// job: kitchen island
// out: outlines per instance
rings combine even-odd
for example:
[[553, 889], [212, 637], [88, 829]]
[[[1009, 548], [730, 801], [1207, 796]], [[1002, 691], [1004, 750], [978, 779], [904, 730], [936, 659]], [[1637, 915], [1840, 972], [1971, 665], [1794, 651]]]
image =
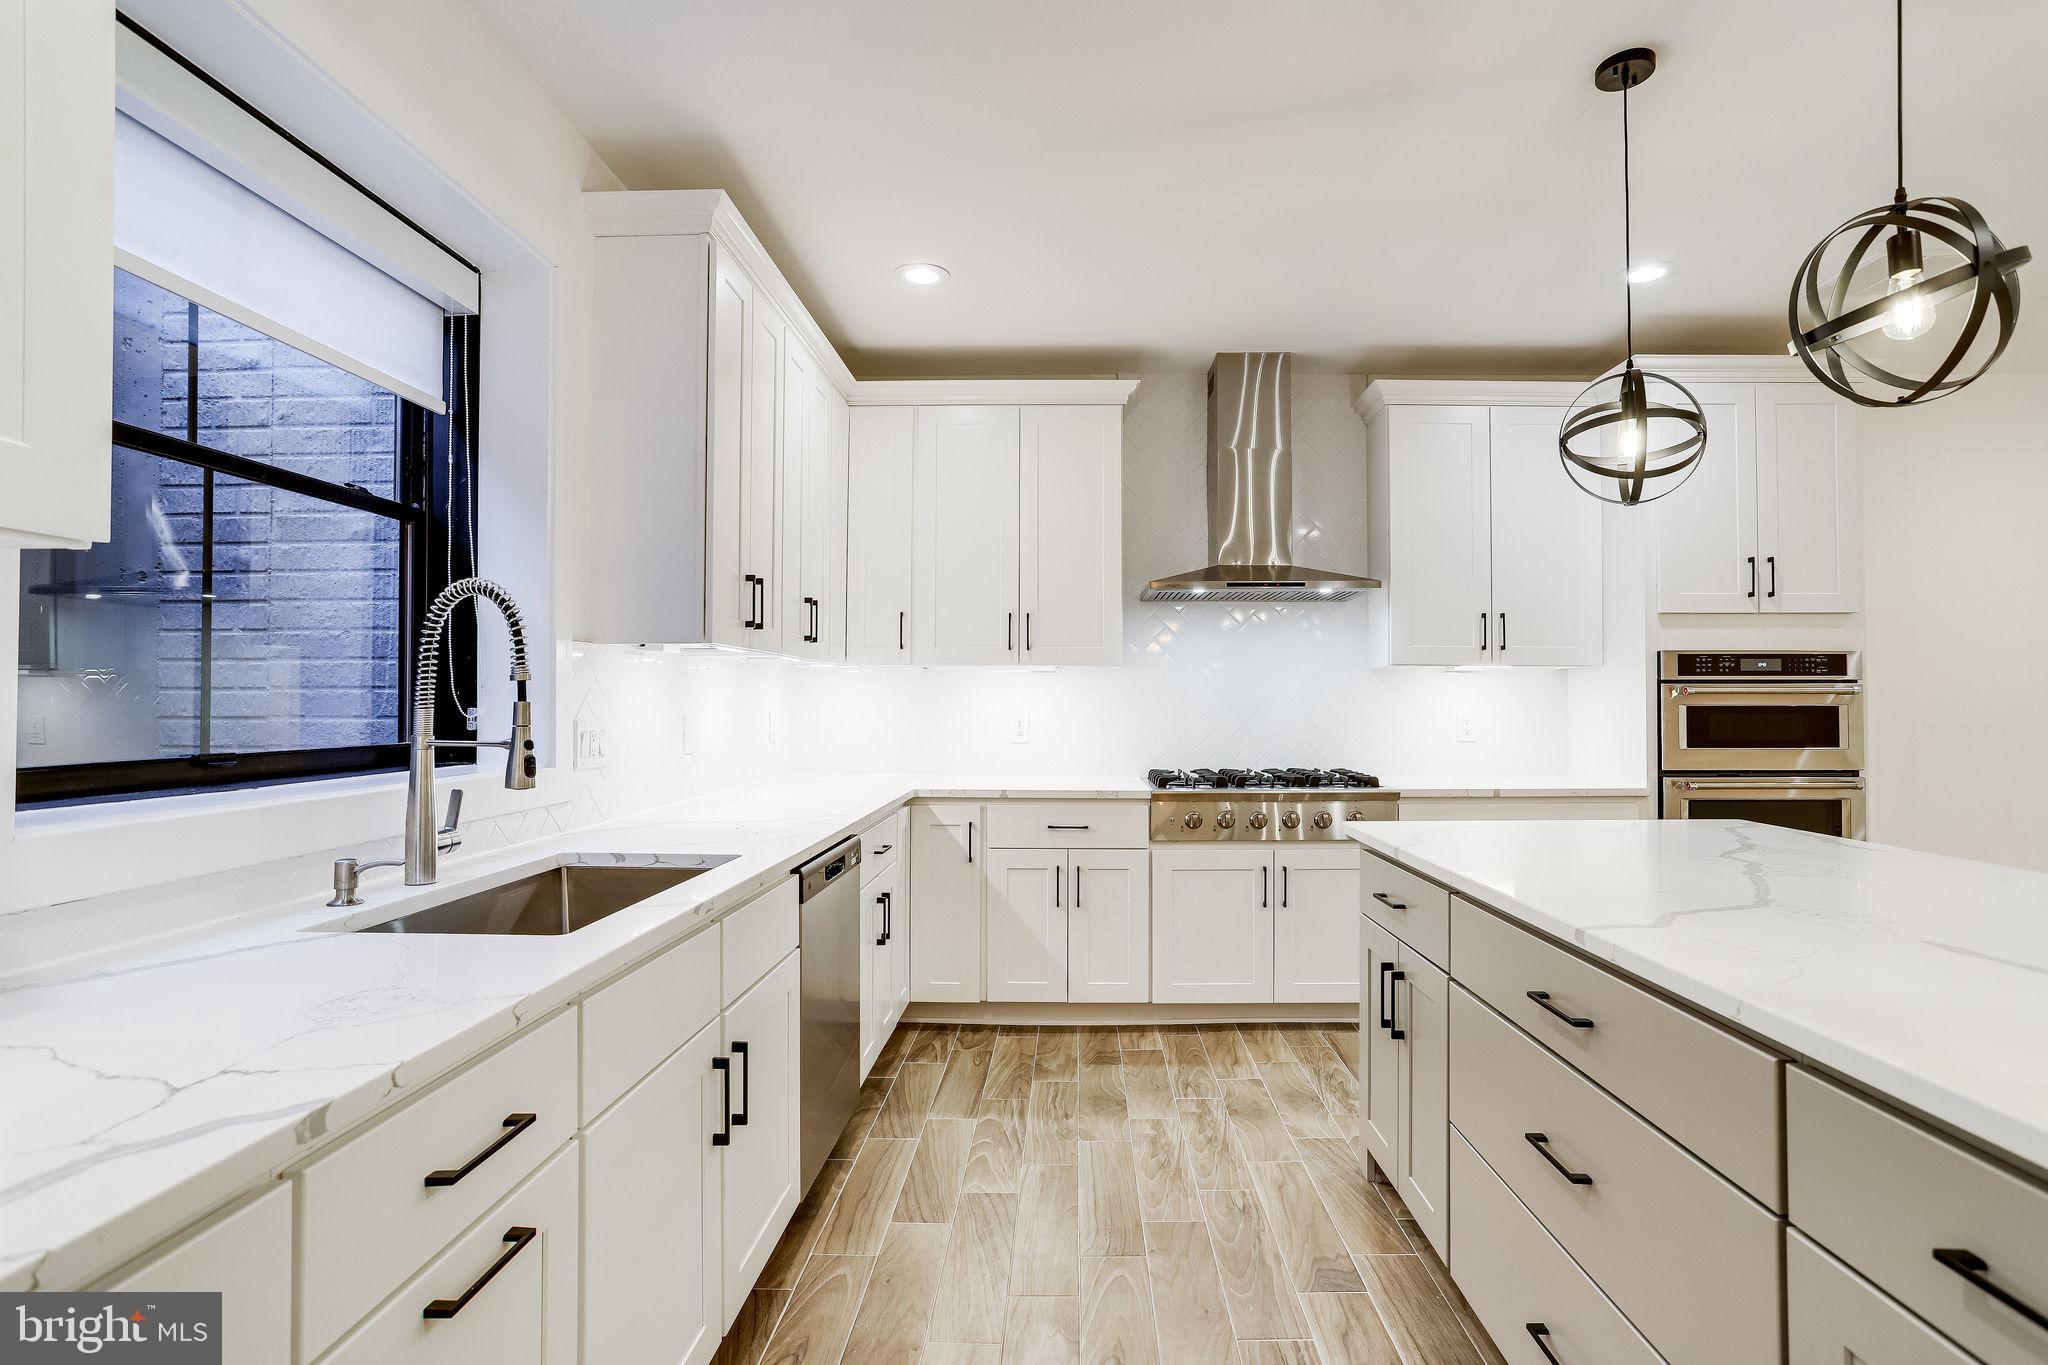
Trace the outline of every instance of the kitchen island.
[[1347, 831], [1363, 845], [1361, 1143], [1394, 1182], [1509, 1358], [1828, 1361], [2048, 1361], [2048, 1357], [2048, 875], [1736, 821], [1355, 823]]

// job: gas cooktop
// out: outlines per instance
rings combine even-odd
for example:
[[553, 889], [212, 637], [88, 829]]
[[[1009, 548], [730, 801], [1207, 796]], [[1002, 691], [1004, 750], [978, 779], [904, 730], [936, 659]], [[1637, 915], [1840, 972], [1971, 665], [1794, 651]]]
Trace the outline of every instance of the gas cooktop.
[[1379, 778], [1358, 770], [1346, 768], [1275, 768], [1257, 769], [1233, 768], [1155, 769], [1147, 771], [1148, 781], [1155, 791], [1219, 791], [1242, 790], [1292, 791], [1321, 790], [1362, 790], [1380, 787]]

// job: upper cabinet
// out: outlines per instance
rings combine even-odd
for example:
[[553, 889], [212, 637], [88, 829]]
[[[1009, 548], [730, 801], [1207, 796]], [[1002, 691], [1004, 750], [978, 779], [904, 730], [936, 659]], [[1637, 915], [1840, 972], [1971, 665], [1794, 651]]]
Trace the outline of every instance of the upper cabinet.
[[0, 201], [11, 208], [0, 217], [0, 544], [82, 547], [108, 535], [111, 381], [114, 5], [60, 0], [0, 0], [0, 86], [10, 93], [0, 104]]
[[1495, 385], [1509, 394], [1528, 389], [1553, 401], [1540, 404], [1431, 402], [1430, 398], [1455, 396], [1460, 386], [1404, 383], [1392, 397], [1376, 382], [1360, 402], [1369, 425], [1369, 571], [1387, 585], [1373, 603], [1376, 660], [1393, 665], [1593, 665], [1602, 660], [1601, 505], [1577, 489], [1559, 466], [1555, 439], [1562, 412], [1551, 385]]
[[[1043, 385], [1044, 396], [1084, 397], [1090, 401], [856, 406], [849, 454], [848, 603], [849, 658], [863, 662], [938, 664], [1115, 664], [1120, 656], [1122, 626], [1121, 403], [1133, 387], [1126, 381]], [[1031, 397], [1040, 386], [1022, 382], [1001, 387]], [[945, 392], [943, 384], [919, 384], [917, 396]]]
[[781, 528], [785, 535], [781, 558], [781, 646], [784, 653], [809, 658], [843, 657], [844, 530], [846, 522], [846, 401], [825, 375], [822, 366], [800, 340], [790, 338], [784, 352]]
[[1708, 450], [1700, 466], [1683, 486], [1653, 505], [1656, 545], [1657, 605], [1661, 612], [1756, 613], [1849, 613], [1861, 608], [1861, 567], [1858, 474], [1852, 405], [1815, 383], [1711, 383], [1692, 386], [1708, 420]]

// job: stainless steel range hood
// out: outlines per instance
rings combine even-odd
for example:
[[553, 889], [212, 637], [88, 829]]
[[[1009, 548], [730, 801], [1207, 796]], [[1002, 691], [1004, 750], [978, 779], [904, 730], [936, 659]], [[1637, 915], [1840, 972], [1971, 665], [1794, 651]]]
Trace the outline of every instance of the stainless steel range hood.
[[1223, 353], [1216, 356], [1208, 375], [1208, 505], [1210, 566], [1152, 581], [1140, 594], [1141, 600], [1179, 602], [1290, 602], [1343, 600], [1382, 585], [1377, 580], [1290, 563], [1292, 494], [1291, 404], [1291, 355], [1287, 353]]

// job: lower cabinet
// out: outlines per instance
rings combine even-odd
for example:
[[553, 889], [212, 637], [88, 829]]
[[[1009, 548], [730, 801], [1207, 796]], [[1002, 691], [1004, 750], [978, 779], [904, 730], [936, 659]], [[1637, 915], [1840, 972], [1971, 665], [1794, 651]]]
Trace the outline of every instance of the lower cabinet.
[[[323, 1365], [466, 1365], [479, 1361], [516, 1361], [544, 1365], [570, 1365], [578, 1359], [579, 1155], [573, 1142], [556, 1153], [343, 1338], [323, 1360]], [[374, 1255], [373, 1246], [356, 1246], [358, 1255]]]
[[729, 1141], [717, 1145], [723, 1180], [723, 1330], [735, 1317], [801, 1198], [801, 1092], [799, 1083], [801, 983], [800, 955], [793, 952], [723, 1012], [722, 1024], [730, 1091]]
[[1148, 939], [1150, 911], [1148, 854], [1143, 850], [1076, 848], [1000, 848], [989, 851], [986, 864], [985, 971], [987, 1000], [1011, 1002], [1115, 1002], [1147, 1000], [1149, 984]]
[[222, 1365], [275, 1365], [292, 1357], [292, 1190], [280, 1182], [97, 1287], [108, 1292], [218, 1292], [222, 1294]]
[[989, 851], [986, 866], [986, 904], [984, 929], [986, 998], [993, 1002], [1042, 1002], [1066, 1000], [1068, 959], [1066, 854], [1064, 849], [998, 849]]
[[1360, 1051], [1360, 1138], [1365, 1150], [1380, 1167], [1440, 1256], [1449, 1247], [1449, 979], [1443, 971], [1367, 916], [1357, 912], [1360, 943], [1356, 956], [1363, 982]]
[[723, 1220], [720, 1152], [710, 1140], [726, 1126], [724, 1079], [711, 1063], [722, 1053], [720, 1024], [714, 1020], [589, 1126], [583, 1138], [583, 1359], [629, 1365], [698, 1365], [715, 1353], [723, 1331]]
[[1788, 1365], [1968, 1365], [1975, 1360], [1797, 1230], [1787, 1233], [1786, 1248]]
[[1214, 846], [1154, 849], [1152, 922], [1153, 1000], [1163, 1002], [1349, 1002], [1358, 999], [1359, 983], [1350, 971], [1358, 955], [1359, 849], [1348, 842], [1337, 844]]
[[860, 1075], [863, 1081], [908, 1004], [910, 934], [902, 890], [902, 861], [895, 861], [863, 885], [861, 911]]
[[1347, 840], [1341, 844], [1304, 845], [1280, 850], [1275, 856], [1279, 884], [1274, 926], [1274, 1000], [1278, 1002], [1327, 1002], [1356, 1000], [1360, 982], [1353, 969], [1358, 960], [1360, 885], [1360, 851]]
[[910, 890], [915, 922], [910, 924], [910, 1000], [922, 1002], [978, 1002], [982, 1000], [983, 861], [987, 851], [982, 807], [977, 804], [912, 805], [910, 845]]
[[1150, 858], [1144, 849], [1074, 849], [1068, 853], [1068, 1000], [1076, 1002], [1144, 1002], [1150, 996]]

